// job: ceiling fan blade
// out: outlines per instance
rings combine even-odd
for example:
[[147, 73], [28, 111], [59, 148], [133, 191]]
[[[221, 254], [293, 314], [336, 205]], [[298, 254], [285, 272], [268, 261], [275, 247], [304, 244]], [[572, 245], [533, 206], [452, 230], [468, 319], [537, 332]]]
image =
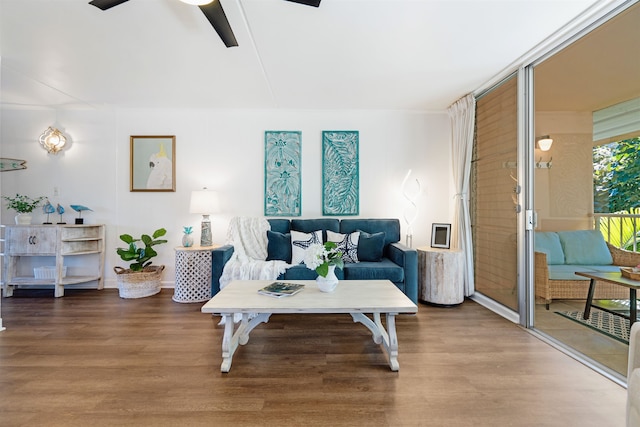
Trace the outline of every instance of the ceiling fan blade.
[[319, 7], [321, 0], [286, 0], [288, 1], [301, 4], [310, 6]]
[[210, 3], [199, 7], [211, 24], [222, 40], [226, 47], [238, 46], [236, 39], [222, 7], [219, 0], [215, 0]]
[[92, 5], [93, 5], [104, 11], [127, 1], [129, 0], [93, 0], [88, 3]]

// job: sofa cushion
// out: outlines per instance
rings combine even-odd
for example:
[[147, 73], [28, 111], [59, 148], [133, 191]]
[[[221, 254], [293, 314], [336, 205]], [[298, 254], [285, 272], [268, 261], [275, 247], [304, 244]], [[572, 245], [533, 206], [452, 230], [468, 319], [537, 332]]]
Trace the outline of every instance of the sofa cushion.
[[335, 230], [341, 233], [349, 233], [360, 230], [369, 233], [385, 232], [385, 246], [391, 243], [400, 242], [400, 224], [398, 219], [362, 219], [348, 218], [340, 220], [340, 230]]
[[291, 220], [287, 219], [272, 218], [267, 220], [269, 222], [271, 231], [279, 232], [280, 233], [285, 234], [290, 232], [290, 221]]
[[292, 254], [291, 234], [287, 233], [285, 234], [268, 230], [267, 235], [268, 242], [267, 247], [268, 254], [266, 259], [267, 261], [274, 260], [281, 260], [291, 264]]
[[336, 249], [342, 253], [342, 259], [344, 263], [356, 263], [359, 261], [358, 256], [358, 247], [360, 234], [358, 231], [346, 234], [336, 233], [330, 230], [327, 230], [327, 241], [330, 242], [336, 243]]
[[566, 264], [589, 265], [610, 265], [614, 263], [611, 254], [601, 233], [596, 230], [576, 230], [574, 231], [563, 231], [557, 233], [563, 248]]
[[336, 218], [321, 218], [317, 219], [291, 219], [291, 230], [300, 231], [306, 233], [310, 233], [317, 230], [322, 230], [321, 243], [326, 242], [326, 230], [330, 230], [336, 232], [340, 232], [340, 221]]
[[548, 265], [549, 279], [552, 280], [574, 280], [589, 281], [590, 279], [584, 276], [580, 276], [573, 274], [577, 271], [590, 272], [595, 272], [595, 270], [591, 269], [586, 266], [582, 265]]
[[565, 258], [562, 246], [558, 234], [555, 232], [535, 232], [535, 251], [547, 254], [547, 264], [552, 265], [565, 263]]
[[[580, 266], [599, 272], [615, 272], [619, 273], [620, 272], [620, 268], [619, 266], [611, 265], [587, 265], [585, 266]], [[579, 271], [581, 270], [577, 270], [575, 271]]]
[[345, 264], [344, 269], [344, 275], [346, 280], [382, 280], [387, 279], [393, 282], [404, 282], [404, 269], [387, 258], [383, 258], [380, 262], [364, 262]]
[[309, 233], [305, 233], [293, 230], [291, 230], [291, 251], [292, 255], [291, 260], [291, 264], [301, 264], [304, 260], [305, 250], [312, 244], [322, 244], [322, 232], [319, 230]]
[[[303, 264], [299, 264], [289, 268], [282, 274], [278, 278], [278, 280], [314, 280], [318, 277], [318, 273], [314, 270], [309, 269]], [[344, 280], [344, 273], [342, 269], [335, 268], [336, 277], [340, 280]]]
[[385, 244], [385, 232], [380, 232], [371, 234], [360, 230], [360, 236], [358, 246], [358, 257], [359, 261], [379, 262], [382, 258]]

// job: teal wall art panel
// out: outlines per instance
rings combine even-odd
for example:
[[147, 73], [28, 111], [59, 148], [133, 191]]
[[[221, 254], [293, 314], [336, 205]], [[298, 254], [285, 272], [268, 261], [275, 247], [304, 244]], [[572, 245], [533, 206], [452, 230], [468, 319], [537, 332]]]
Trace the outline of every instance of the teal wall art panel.
[[359, 215], [359, 131], [323, 131], [322, 135], [323, 147], [322, 185], [323, 199], [323, 215]]
[[301, 131], [265, 131], [265, 193], [264, 212], [265, 216], [301, 216]]

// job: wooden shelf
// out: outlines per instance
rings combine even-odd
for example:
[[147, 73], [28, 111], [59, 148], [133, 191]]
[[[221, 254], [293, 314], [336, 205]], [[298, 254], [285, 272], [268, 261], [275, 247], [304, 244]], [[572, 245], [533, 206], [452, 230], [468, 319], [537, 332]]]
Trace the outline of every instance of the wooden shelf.
[[[14, 286], [20, 286], [54, 285], [54, 297], [60, 297], [64, 296], [64, 286], [89, 282], [98, 281], [98, 290], [103, 288], [105, 234], [105, 225], [75, 225], [57, 224], [51, 225], [14, 226], [10, 225], [4, 226], [4, 247], [2, 253], [4, 257], [4, 278], [3, 288], [5, 297], [12, 297]], [[21, 259], [27, 257], [50, 257], [55, 259], [56, 275], [65, 264], [65, 257], [87, 256], [88, 255], [99, 255], [87, 259], [87, 263], [94, 263], [88, 266], [96, 272], [86, 275], [73, 275], [73, 267], [67, 266], [70, 274], [64, 277], [58, 276], [54, 278], [37, 279], [33, 276], [17, 276]]]

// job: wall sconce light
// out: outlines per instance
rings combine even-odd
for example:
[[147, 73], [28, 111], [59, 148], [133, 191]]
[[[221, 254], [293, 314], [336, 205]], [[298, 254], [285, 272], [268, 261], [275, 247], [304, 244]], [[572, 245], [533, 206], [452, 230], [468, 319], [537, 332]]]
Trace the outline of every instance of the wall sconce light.
[[212, 246], [212, 242], [211, 223], [209, 218], [209, 214], [215, 213], [219, 212], [220, 208], [217, 193], [214, 191], [209, 191], [206, 187], [202, 190], [196, 190], [191, 192], [190, 207], [190, 213], [195, 213], [202, 214], [203, 218], [201, 224], [201, 246]]
[[542, 151], [549, 151], [553, 143], [553, 139], [548, 135], [538, 137], [536, 142], [537, 148], [538, 148]]
[[52, 154], [56, 154], [63, 149], [66, 143], [66, 137], [56, 128], [49, 127], [39, 136], [39, 142], [42, 146], [48, 153]]

